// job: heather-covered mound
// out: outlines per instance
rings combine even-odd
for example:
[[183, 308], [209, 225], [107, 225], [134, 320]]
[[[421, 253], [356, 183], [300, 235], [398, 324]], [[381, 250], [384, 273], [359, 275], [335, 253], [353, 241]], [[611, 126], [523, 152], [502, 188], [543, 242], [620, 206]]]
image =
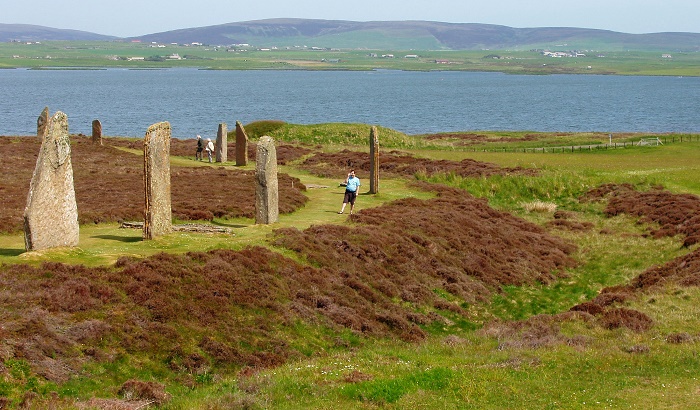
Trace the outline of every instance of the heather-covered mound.
[[[379, 159], [379, 172], [382, 177], [392, 177], [407, 176], [411, 177], [419, 173], [430, 175], [445, 173], [451, 173], [465, 177], [481, 177], [495, 175], [509, 175], [516, 174], [535, 175], [537, 171], [533, 169], [517, 168], [503, 168], [495, 164], [466, 159], [458, 162], [445, 160], [433, 160], [415, 157], [395, 151], [381, 152]], [[344, 150], [336, 153], [318, 153], [304, 160], [300, 167], [321, 176], [334, 177], [345, 175], [350, 168], [368, 173], [372, 164], [367, 153]]]
[[608, 203], [605, 210], [606, 216], [615, 216], [623, 213], [641, 218], [639, 222], [651, 224], [649, 230], [651, 236], [657, 238], [665, 236], [684, 235], [684, 246], [689, 246], [700, 242], [700, 197], [690, 194], [674, 194], [659, 187], [645, 192], [638, 191], [630, 184], [605, 184], [587, 193], [581, 200], [598, 200], [607, 199]]
[[[650, 228], [653, 237], [681, 235], [685, 236], [684, 246], [690, 246], [696, 244], [700, 238], [700, 198], [690, 194], [675, 194], [659, 189], [646, 192], [638, 192], [628, 185], [621, 188], [613, 189], [614, 194], [609, 201], [605, 212], [610, 216], [624, 213], [640, 217], [642, 222], [659, 224], [659, 229]], [[690, 253], [664, 264], [652, 267], [641, 274], [627, 285], [603, 289], [602, 295], [618, 294], [618, 298], [623, 299], [630, 294], [639, 291], [648, 291], [670, 283], [682, 286], [700, 286], [700, 248]]]
[[[700, 197], [689, 194], [674, 194], [659, 188], [644, 192], [636, 191], [631, 184], [606, 184], [588, 192], [581, 200], [598, 200], [607, 198], [608, 202], [605, 212], [608, 216], [626, 214], [639, 217], [641, 223], [654, 224], [649, 228], [652, 237], [685, 235], [684, 246], [689, 246], [697, 243], [700, 236]], [[679, 286], [700, 286], [700, 248], [693, 252], [664, 264], [651, 267], [627, 284], [604, 288], [594, 300], [572, 307], [573, 311], [583, 311], [599, 317], [606, 323], [608, 328], [624, 326], [637, 330], [646, 330], [653, 321], [642, 313], [618, 306], [635, 297], [640, 293], [652, 291], [672, 282]]]
[[546, 283], [554, 279], [555, 273], [575, 264], [569, 255], [575, 248], [559, 238], [551, 236], [542, 228], [506, 213], [491, 209], [485, 200], [475, 198], [461, 190], [424, 184], [418, 184], [426, 188], [439, 190], [439, 196], [433, 200], [403, 199], [375, 208], [363, 210], [351, 218], [359, 224], [353, 227], [341, 226], [314, 226], [304, 231], [288, 228], [275, 231], [281, 236], [274, 243], [294, 250], [311, 262], [338, 270], [345, 276], [356, 276], [375, 293], [379, 292], [391, 298], [398, 297], [409, 302], [432, 304], [439, 300], [431, 290], [442, 287], [460, 298], [471, 302], [488, 296], [490, 291], [502, 285], [520, 285], [537, 281]]
[[[371, 337], [395, 337], [409, 341], [421, 340], [426, 336], [420, 326], [436, 322], [445, 327], [453, 319], [467, 319], [466, 304], [484, 301], [502, 285], [550, 281], [574, 262], [568, 255], [575, 247], [547, 234], [542, 228], [488, 207], [486, 202], [454, 189], [432, 187], [440, 192], [437, 198], [429, 200], [406, 199], [357, 213], [353, 226], [315, 226], [305, 230], [277, 229], [274, 244], [293, 250], [311, 265], [303, 265], [260, 246], [237, 251], [224, 250], [178, 255], [161, 254], [141, 260], [120, 258], [115, 266], [92, 268], [47, 262], [36, 268], [28, 265], [0, 266], [1, 339], [0, 359], [20, 358], [28, 361], [35, 372], [52, 381], [63, 382], [76, 373], [86, 361], [109, 362], [125, 352], [161, 358], [188, 383], [194, 383], [195, 376], [214, 367], [240, 366], [271, 367], [316, 348], [296, 339], [296, 324], [319, 325]], [[329, 335], [328, 344], [349, 344], [337, 331]]]
[[[625, 307], [626, 303], [636, 298], [641, 294], [657, 290], [670, 283], [680, 286], [700, 286], [700, 248], [690, 253], [664, 264], [651, 267], [626, 284], [604, 288], [594, 299], [572, 307], [570, 312], [557, 315], [539, 315], [523, 321], [509, 322], [496, 321], [485, 326], [483, 333], [499, 338], [505, 347], [533, 347], [563, 343], [571, 345], [585, 344], [587, 340], [567, 337], [560, 333], [560, 323], [573, 318], [594, 323], [606, 329], [627, 328], [636, 332], [642, 332], [652, 328], [654, 320], [643, 312]], [[684, 246], [689, 246], [697, 243], [700, 235], [700, 197], [688, 194], [674, 194], [659, 188], [644, 192], [637, 191], [631, 184], [604, 184], [586, 193], [580, 200], [585, 201], [608, 200], [605, 211], [607, 216], [626, 214], [639, 217], [641, 222], [650, 224], [650, 235], [654, 237], [685, 235]]]
[[536, 141], [542, 138], [540, 135], [534, 134], [528, 134], [522, 137], [498, 137], [472, 133], [436, 133], [424, 136], [425, 139], [430, 140], [455, 140], [459, 141], [458, 145], [464, 146], [488, 143], [498, 142], [502, 143], [511, 142]]
[[[88, 137], [73, 137], [71, 142], [74, 183], [80, 223], [111, 222], [125, 220], [142, 220], [144, 204], [143, 171], [143, 157], [122, 151], [109, 145], [113, 141], [122, 144], [136, 144], [142, 150], [142, 144], [116, 139], [105, 139], [105, 146], [93, 145]], [[255, 180], [253, 171], [228, 170], [214, 165], [202, 167], [171, 167], [171, 185], [173, 217], [185, 220], [209, 220], [213, 218], [254, 217]], [[3, 159], [4, 181], [0, 186], [0, 232], [12, 232], [22, 230], [22, 219], [30, 183], [41, 143], [40, 139], [29, 137], [0, 137], [0, 155]], [[303, 206], [308, 200], [302, 192], [305, 188], [299, 180], [286, 174], [279, 174], [280, 213], [291, 212]]]

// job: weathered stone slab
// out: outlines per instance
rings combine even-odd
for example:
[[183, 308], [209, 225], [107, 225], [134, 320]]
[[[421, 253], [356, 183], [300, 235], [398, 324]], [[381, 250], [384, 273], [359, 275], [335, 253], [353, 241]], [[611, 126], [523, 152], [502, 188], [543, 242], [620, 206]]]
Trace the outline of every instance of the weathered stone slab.
[[220, 123], [218, 127], [217, 137], [216, 142], [216, 162], [227, 162], [227, 134], [228, 132], [226, 123]]
[[238, 121], [236, 121], [236, 166], [243, 166], [247, 165], [248, 161], [248, 137], [242, 124]]
[[[77, 246], [79, 241], [79, 233], [78, 214], [74, 188], [70, 141], [69, 137], [67, 116], [61, 112], [56, 112], [52, 118], [46, 120], [43, 124], [44, 129], [37, 132], [44, 135], [31, 182], [24, 214], [25, 249], [29, 251], [68, 246]], [[48, 118], [47, 107], [39, 118]]]
[[258, 142], [256, 154], [256, 224], [271, 224], [277, 222], [279, 217], [278, 188], [277, 165], [276, 150], [273, 139], [268, 136], [262, 136]]
[[49, 119], [49, 108], [46, 106], [40, 115], [37, 120], [37, 136], [43, 140], [46, 134], [47, 126]]
[[[173, 231], [182, 232], [211, 233], [216, 233], [233, 234], [233, 230], [230, 228], [215, 226], [207, 224], [202, 224], [188, 223], [186, 224], [177, 224], [172, 226]], [[124, 221], [120, 224], [120, 228], [142, 229], [143, 229], [143, 222], [133, 221]]]
[[370, 145], [370, 185], [369, 194], [377, 194], [379, 189], [379, 146], [378, 131], [376, 126], [372, 126], [371, 128], [369, 141]]
[[100, 121], [96, 119], [97, 120], [93, 120], [92, 125], [92, 138], [91, 140], [93, 144], [97, 144], [101, 145], [103, 144], [102, 139], [102, 125]]
[[152, 239], [172, 232], [171, 190], [170, 173], [170, 162], [169, 157], [171, 138], [171, 128], [169, 122], [162, 122], [149, 126], [144, 139], [144, 169], [145, 203], [143, 233], [143, 239]]

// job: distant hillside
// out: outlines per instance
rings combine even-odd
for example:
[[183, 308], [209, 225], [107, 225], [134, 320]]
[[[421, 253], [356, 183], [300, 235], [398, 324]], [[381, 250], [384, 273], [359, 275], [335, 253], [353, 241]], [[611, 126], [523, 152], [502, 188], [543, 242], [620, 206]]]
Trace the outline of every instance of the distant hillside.
[[451, 23], [420, 21], [383, 21], [365, 22], [299, 19], [268, 19], [177, 30], [151, 34], [133, 38], [135, 40], [169, 43], [189, 43], [196, 42], [213, 45], [248, 44], [255, 46], [312, 46], [332, 48], [403, 49], [449, 49], [458, 50], [481, 49], [520, 49], [558, 47], [565, 46], [571, 49], [624, 50], [700, 51], [700, 33], [669, 33], [629, 34], [596, 29], [555, 27], [535, 28], [518, 28], [496, 25], [469, 23]]
[[83, 40], [99, 41], [104, 40], [112, 40], [118, 38], [116, 37], [103, 35], [82, 31], [66, 29], [58, 29], [35, 25], [19, 24], [4, 24], [0, 23], [0, 41], [4, 42], [13, 41], [39, 41], [62, 40], [68, 41]]
[[[521, 28], [475, 23], [452, 23], [421, 21], [384, 21], [362, 22], [335, 20], [293, 19], [268, 19], [183, 29], [145, 35], [126, 39], [147, 42], [176, 43], [200, 43], [211, 45], [249, 44], [255, 47], [288, 47], [301, 46], [331, 48], [393, 50], [479, 50], [483, 49], [502, 50], [525, 50], [535, 48], [557, 48], [610, 51], [628, 50], [678, 52], [700, 52], [700, 33], [671, 32], [667, 33], [631, 34], [595, 29], [559, 27]], [[119, 38], [87, 32], [21, 24], [0, 24], [0, 41], [98, 40], [114, 40]]]

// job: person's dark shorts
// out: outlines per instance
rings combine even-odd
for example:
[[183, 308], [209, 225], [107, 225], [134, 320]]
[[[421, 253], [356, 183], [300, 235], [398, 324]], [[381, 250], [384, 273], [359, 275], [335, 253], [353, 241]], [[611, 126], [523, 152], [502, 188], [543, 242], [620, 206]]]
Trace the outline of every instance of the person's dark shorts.
[[202, 152], [203, 150], [203, 148], [199, 147], [197, 148], [197, 152]]
[[356, 199], [357, 193], [356, 191], [350, 191], [346, 190], [345, 192], [344, 199], [343, 203], [349, 203], [353, 205], [354, 205]]

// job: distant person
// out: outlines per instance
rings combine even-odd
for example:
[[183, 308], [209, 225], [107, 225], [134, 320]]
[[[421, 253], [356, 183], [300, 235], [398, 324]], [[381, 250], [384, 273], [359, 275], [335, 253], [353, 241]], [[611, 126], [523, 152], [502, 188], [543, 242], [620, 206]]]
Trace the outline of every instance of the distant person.
[[201, 138], [201, 135], [197, 135], [197, 144], [195, 160], [197, 160], [201, 161], [203, 156], [203, 151], [204, 147], [203, 146], [203, 142]]
[[341, 210], [337, 213], [343, 214], [347, 204], [350, 203], [350, 215], [354, 214], [353, 213], [355, 201], [357, 196], [357, 192], [361, 184], [360, 179], [355, 176], [355, 171], [351, 169], [345, 181], [345, 185], [346, 189], [345, 191], [344, 198]]
[[213, 142], [208, 137], [206, 147], [205, 149], [208, 155], [208, 160], [210, 164], [212, 161], [212, 156], [215, 149]]

